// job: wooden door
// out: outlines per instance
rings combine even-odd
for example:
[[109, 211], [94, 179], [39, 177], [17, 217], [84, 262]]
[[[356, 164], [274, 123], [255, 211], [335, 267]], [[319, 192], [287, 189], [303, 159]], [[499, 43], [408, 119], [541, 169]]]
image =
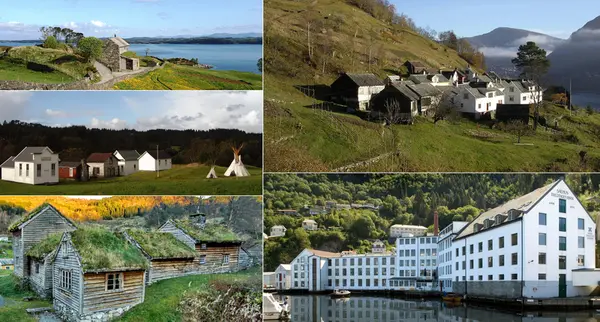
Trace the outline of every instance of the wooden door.
[[567, 294], [566, 278], [566, 274], [559, 274], [559, 298], [566, 298]]

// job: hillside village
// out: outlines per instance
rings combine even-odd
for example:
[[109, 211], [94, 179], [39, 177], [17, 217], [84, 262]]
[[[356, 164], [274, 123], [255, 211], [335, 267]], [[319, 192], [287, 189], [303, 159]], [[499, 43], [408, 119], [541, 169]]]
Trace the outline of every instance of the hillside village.
[[234, 272], [251, 267], [259, 262], [257, 254], [243, 249], [241, 239], [225, 226], [208, 220], [204, 214], [198, 213], [186, 219], [170, 219], [154, 230], [120, 229], [113, 231], [99, 225], [77, 224], [64, 216], [50, 204], [44, 204], [20, 218], [10, 226], [14, 255], [14, 273], [23, 284], [35, 291], [40, 298], [53, 299], [54, 312], [63, 319], [71, 321], [106, 321], [115, 318], [144, 301], [145, 288], [157, 281], [191, 275]]

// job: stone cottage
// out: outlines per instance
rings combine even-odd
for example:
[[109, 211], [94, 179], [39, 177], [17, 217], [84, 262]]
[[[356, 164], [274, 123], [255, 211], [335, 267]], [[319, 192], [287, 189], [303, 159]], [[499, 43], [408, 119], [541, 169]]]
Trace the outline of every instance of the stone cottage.
[[100, 60], [100, 62], [106, 65], [111, 71], [116, 72], [128, 70], [138, 70], [140, 65], [139, 64], [139, 59], [137, 58], [127, 57], [122, 54], [129, 51], [129, 44], [123, 38], [115, 36], [104, 41], [103, 54]]

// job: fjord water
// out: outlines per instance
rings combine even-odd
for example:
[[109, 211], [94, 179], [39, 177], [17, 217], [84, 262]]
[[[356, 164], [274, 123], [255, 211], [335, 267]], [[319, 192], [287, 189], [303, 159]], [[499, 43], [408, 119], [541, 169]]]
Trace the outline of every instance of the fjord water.
[[[490, 322], [494, 321], [511, 322], [600, 322], [600, 313], [593, 311], [565, 312], [556, 313], [552, 312], [516, 314], [478, 307], [459, 306], [451, 307], [439, 301], [412, 301], [393, 298], [365, 296], [352, 296], [346, 299], [333, 299], [326, 295], [288, 295], [288, 300], [291, 322], [396, 322], [414, 321], [445, 322], [455, 321], [470, 322]], [[283, 296], [275, 295], [276, 299], [281, 300]]]
[[[205, 44], [130, 44], [130, 50], [135, 52], [140, 56], [146, 56], [146, 49], [149, 49], [149, 55], [165, 59], [168, 58], [184, 58], [188, 59], [197, 58], [199, 63], [211, 65], [218, 70], [230, 70], [259, 73], [257, 66], [258, 59], [262, 57], [262, 45], [246, 44], [223, 44], [219, 45]], [[39, 42], [24, 43], [16, 42], [0, 42], [0, 46], [9, 46], [13, 47], [22, 46], [30, 46], [39, 44]]]

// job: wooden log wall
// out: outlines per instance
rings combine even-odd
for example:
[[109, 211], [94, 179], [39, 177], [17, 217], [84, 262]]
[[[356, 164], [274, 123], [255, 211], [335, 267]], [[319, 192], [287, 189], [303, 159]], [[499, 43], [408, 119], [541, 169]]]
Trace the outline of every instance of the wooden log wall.
[[123, 282], [123, 290], [106, 290], [106, 275], [119, 272], [101, 273], [85, 273], [83, 277], [84, 288], [83, 305], [83, 314], [87, 314], [103, 310], [114, 309], [129, 305], [135, 305], [143, 302], [144, 298], [144, 271], [132, 271], [122, 272]]

